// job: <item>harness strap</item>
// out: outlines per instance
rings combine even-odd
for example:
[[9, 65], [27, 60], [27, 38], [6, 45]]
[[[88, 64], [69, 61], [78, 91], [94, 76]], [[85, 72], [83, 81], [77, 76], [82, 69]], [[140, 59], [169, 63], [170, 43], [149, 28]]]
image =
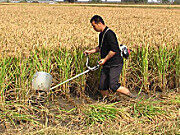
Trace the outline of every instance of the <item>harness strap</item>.
[[100, 46], [100, 50], [101, 49], [104, 39], [104, 37], [107, 31], [111, 29], [107, 28], [103, 35]]

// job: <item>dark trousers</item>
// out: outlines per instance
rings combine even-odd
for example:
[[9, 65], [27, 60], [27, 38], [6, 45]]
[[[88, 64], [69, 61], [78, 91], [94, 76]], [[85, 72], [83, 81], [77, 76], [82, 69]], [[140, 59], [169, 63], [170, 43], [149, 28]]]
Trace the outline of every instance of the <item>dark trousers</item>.
[[119, 82], [120, 72], [121, 74], [122, 70], [123, 64], [115, 66], [104, 67], [102, 68], [101, 73], [100, 79], [99, 90], [107, 90], [111, 89], [114, 92], [118, 91], [116, 90], [122, 85]]

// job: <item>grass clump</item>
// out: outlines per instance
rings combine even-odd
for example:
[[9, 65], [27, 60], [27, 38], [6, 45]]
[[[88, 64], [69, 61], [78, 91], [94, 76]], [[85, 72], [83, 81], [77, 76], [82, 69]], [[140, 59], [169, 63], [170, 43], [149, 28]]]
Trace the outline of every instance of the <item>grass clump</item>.
[[114, 104], [97, 104], [93, 105], [89, 105], [83, 112], [85, 116], [86, 120], [86, 124], [89, 125], [97, 123], [101, 123], [109, 121], [115, 120], [121, 117], [122, 111], [119, 107], [118, 109]]
[[165, 112], [162, 107], [160, 107], [153, 104], [157, 103], [158, 105], [157, 101], [151, 102], [150, 102], [147, 100], [144, 101], [143, 99], [133, 105], [133, 114], [132, 114], [133, 116], [138, 118], [147, 117], [149, 121], [152, 121], [154, 118], [154, 116], [158, 116], [162, 114], [165, 114]]

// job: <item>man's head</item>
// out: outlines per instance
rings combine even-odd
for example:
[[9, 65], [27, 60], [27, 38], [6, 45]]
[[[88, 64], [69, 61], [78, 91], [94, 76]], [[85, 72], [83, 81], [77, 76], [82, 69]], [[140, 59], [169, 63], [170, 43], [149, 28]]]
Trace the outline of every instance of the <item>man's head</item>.
[[105, 26], [104, 20], [102, 19], [103, 18], [97, 15], [95, 15], [91, 18], [90, 22], [92, 25], [95, 31], [100, 32], [102, 32], [104, 30]]

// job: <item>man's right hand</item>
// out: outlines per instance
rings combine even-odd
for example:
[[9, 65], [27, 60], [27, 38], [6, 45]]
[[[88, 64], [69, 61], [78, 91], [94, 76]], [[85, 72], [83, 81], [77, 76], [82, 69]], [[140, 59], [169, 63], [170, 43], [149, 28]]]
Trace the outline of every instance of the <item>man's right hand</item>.
[[84, 53], [86, 56], [91, 54], [91, 51], [87, 50], [85, 51], [84, 52]]
[[96, 48], [89, 50], [84, 51], [85, 56], [86, 55], [89, 55], [100, 51], [99, 47], [96, 47]]

